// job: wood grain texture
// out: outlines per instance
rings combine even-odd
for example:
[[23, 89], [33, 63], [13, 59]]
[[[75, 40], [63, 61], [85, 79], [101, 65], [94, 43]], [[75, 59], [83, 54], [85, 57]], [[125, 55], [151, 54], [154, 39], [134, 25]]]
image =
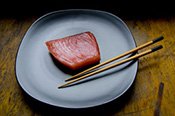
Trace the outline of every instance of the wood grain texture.
[[34, 21], [38, 17], [31, 17], [27, 18], [0, 18], [0, 116], [13, 115], [19, 116], [20, 115], [30, 116], [37, 115], [35, 116], [46, 115], [61, 115], [72, 114], [70, 115], [94, 114], [109, 116], [111, 115], [122, 116], [124, 115], [131, 116], [139, 115], [148, 116], [154, 115], [156, 109], [156, 105], [158, 97], [159, 84], [162, 82], [164, 86], [163, 92], [161, 100], [162, 100], [158, 110], [159, 110], [159, 114], [163, 116], [166, 115], [170, 116], [175, 115], [175, 77], [175, 40], [174, 36], [175, 30], [175, 17], [161, 18], [127, 18], [123, 17], [123, 19], [126, 23], [132, 32], [137, 44], [138, 45], [151, 40], [162, 35], [164, 36], [164, 40], [157, 44], [161, 44], [165, 47], [163, 49], [154, 53], [144, 57], [139, 60], [139, 67], [137, 76], [135, 81], [132, 87], [120, 98], [111, 103], [96, 108], [79, 110], [74, 110], [58, 108], [53, 107], [45, 105], [36, 101], [32, 99], [23, 92], [16, 81], [14, 68], [15, 64], [15, 59], [18, 47], [22, 38], [29, 27]]

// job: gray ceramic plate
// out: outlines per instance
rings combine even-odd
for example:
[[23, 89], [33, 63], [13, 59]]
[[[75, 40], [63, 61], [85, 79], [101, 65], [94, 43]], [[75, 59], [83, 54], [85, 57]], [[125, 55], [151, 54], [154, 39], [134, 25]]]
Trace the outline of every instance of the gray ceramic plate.
[[132, 84], [135, 78], [137, 72], [138, 62], [128, 63], [123, 65], [104, 72], [91, 77], [91, 80], [72, 86], [62, 89], [56, 88], [60, 85], [63, 84], [65, 79], [69, 78], [71, 75], [67, 74], [56, 66], [51, 57], [46, 46], [45, 45], [45, 41], [64, 37], [70, 35], [76, 34], [82, 32], [88, 31], [92, 32], [95, 36], [99, 45], [101, 54], [101, 62], [120, 54], [132, 48], [136, 47], [135, 42], [131, 33], [124, 22], [118, 17], [106, 12], [94, 10], [66, 10], [62, 11], [58, 11], [49, 13], [43, 16], [34, 22], [28, 30], [23, 39], [21, 43], [17, 54], [16, 65], [16, 74], [17, 80], [24, 91], [34, 98], [42, 102], [52, 105], [60, 107], [73, 108], [84, 108], [96, 106], [104, 104], [109, 102], [117, 98], [127, 91]]

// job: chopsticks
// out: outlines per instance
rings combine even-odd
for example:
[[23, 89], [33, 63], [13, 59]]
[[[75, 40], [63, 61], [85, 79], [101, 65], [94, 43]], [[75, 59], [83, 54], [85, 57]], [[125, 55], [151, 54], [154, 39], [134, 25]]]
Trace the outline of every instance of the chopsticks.
[[[88, 72], [91, 71], [99, 67], [109, 63], [118, 59], [127, 55], [135, 52], [146, 47], [155, 43], [161, 40], [163, 40], [163, 36], [161, 36], [153, 40], [139, 46], [120, 55], [110, 59], [93, 67], [92, 67], [77, 74], [66, 80], [64, 81], [68, 81], [68, 82], [58, 87], [58, 88], [62, 88], [67, 86], [73, 83], [81, 80], [88, 77], [99, 73], [112, 68], [125, 63], [135, 59], [137, 59], [141, 57], [156, 51], [162, 48], [162, 45], [157, 46], [153, 48], [140, 53], [130, 57], [123, 60], [110, 65], [103, 68], [97, 70], [93, 72]], [[84, 73], [88, 73], [84, 75], [83, 75]]]

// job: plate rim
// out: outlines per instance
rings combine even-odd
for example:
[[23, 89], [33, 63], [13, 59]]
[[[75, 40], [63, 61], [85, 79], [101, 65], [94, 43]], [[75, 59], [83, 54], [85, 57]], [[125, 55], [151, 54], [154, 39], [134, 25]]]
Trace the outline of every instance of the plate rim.
[[133, 35], [126, 23], [119, 17], [109, 12], [101, 10], [87, 9], [66, 9], [64, 10], [58, 10], [46, 13], [35, 20], [26, 31], [22, 37], [22, 38], [18, 46], [15, 59], [15, 67], [14, 65], [15, 77], [17, 82], [20, 88], [28, 95], [33, 99], [36, 101], [38, 101], [44, 104], [48, 104], [46, 105], [57, 107], [71, 109], [78, 109], [91, 108], [104, 105], [109, 103], [119, 98], [120, 97], [129, 90], [129, 89], [133, 84], [135, 80], [138, 73], [138, 69], [139, 65], [138, 59], [136, 62], [135, 60], [136, 65], [136, 69], [133, 80], [132, 81], [125, 90], [118, 95], [111, 99], [101, 103], [101, 104], [96, 105], [92, 105], [79, 107], [72, 107], [60, 105], [53, 104], [46, 101], [41, 100], [32, 96], [30, 92], [23, 87], [20, 83], [18, 78], [20, 78], [17, 75], [17, 61], [20, 49], [26, 36], [27, 36], [33, 26], [41, 20], [46, 17], [53, 14], [68, 12], [79, 12], [77, 11], [86, 12], [93, 12], [100, 13], [104, 14], [103, 13], [113, 17], [119, 20], [124, 26], [131, 35], [132, 39], [133, 43], [134, 41], [134, 46], [137, 47], [137, 45]]

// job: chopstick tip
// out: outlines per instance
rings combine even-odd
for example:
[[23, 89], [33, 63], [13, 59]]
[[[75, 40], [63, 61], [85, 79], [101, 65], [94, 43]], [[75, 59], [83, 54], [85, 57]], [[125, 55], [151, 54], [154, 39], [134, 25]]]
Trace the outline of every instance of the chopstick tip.
[[73, 78], [72, 77], [67, 79], [66, 78], [65, 82], [72, 80]]
[[61, 89], [65, 87], [65, 85], [62, 85], [57, 88], [60, 89]]
[[164, 39], [164, 38], [161, 34], [161, 36], [153, 40], [153, 43], [155, 43]]
[[152, 52], [156, 51], [163, 48], [163, 47], [164, 46], [160, 45], [158, 46], [157, 46], [153, 48], [152, 47]]
[[58, 87], [58, 89], [61, 89], [63, 87]]

